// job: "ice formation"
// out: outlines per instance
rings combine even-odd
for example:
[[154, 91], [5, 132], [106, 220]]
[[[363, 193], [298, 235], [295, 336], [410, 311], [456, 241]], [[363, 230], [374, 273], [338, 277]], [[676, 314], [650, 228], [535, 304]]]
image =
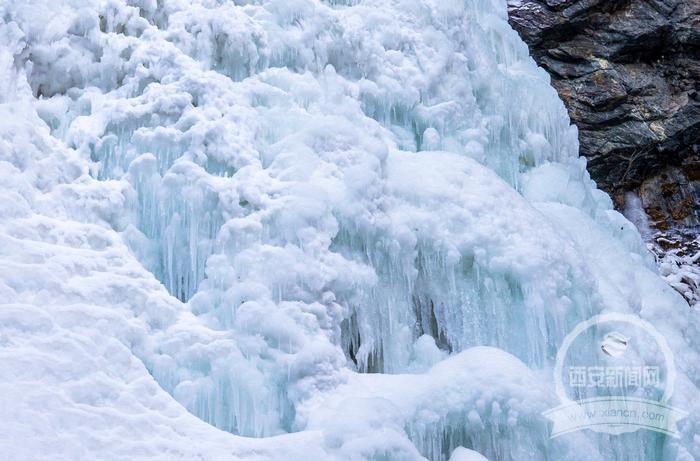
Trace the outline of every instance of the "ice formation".
[[[700, 350], [697, 314], [659, 277], [636, 229], [591, 182], [563, 105], [507, 21], [505, 0], [6, 0], [0, 4], [0, 361], [0, 459], [41, 459], [496, 460], [689, 460], [700, 458]], [[653, 323], [669, 340], [679, 369], [673, 405], [689, 412], [677, 441], [646, 431], [614, 437], [585, 432], [552, 440], [542, 411], [555, 404], [550, 371], [562, 338], [577, 323], [601, 312], [632, 312]]]

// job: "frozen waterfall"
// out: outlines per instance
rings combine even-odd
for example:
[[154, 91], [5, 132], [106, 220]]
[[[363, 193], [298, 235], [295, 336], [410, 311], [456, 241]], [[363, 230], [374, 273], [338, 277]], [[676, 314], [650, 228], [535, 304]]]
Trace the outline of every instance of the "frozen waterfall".
[[[590, 180], [564, 106], [507, 21], [505, 0], [6, 0], [0, 4], [0, 337], [0, 459], [47, 459], [454, 460], [700, 460], [700, 322], [681, 297], [660, 278], [635, 226], [614, 210], [610, 199]], [[577, 324], [599, 313], [632, 313], [654, 325], [669, 341], [677, 370], [673, 405], [688, 412], [677, 439], [646, 430], [615, 436], [586, 431], [552, 439], [544, 411], [558, 404], [551, 371], [563, 339]]]

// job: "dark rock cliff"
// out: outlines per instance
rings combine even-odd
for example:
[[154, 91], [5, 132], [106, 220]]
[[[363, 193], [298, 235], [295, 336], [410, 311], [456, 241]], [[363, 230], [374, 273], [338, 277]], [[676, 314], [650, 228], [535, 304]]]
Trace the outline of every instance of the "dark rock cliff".
[[[600, 187], [610, 193], [621, 210], [630, 190], [638, 195], [654, 231], [652, 240], [663, 267], [665, 255], [673, 253], [692, 260], [689, 264], [697, 266], [698, 259], [687, 253], [697, 246], [700, 223], [700, 0], [508, 0], [510, 21], [529, 46], [534, 59], [550, 73], [554, 86], [567, 106], [571, 119], [579, 128], [581, 154], [588, 158], [589, 172]], [[700, 278], [687, 282], [700, 284]]]

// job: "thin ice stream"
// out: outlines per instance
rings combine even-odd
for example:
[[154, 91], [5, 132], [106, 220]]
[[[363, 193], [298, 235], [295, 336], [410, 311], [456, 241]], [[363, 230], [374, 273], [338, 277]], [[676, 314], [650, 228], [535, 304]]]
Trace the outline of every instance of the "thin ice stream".
[[[507, 23], [505, 0], [235, 0], [5, 0], [0, 7], [0, 310], [0, 459], [50, 459], [451, 460], [700, 460], [699, 322], [680, 296], [660, 278], [635, 226], [613, 209], [610, 198], [594, 186], [578, 153], [577, 133], [546, 74], [529, 58], [527, 47]], [[551, 380], [555, 357], [565, 335], [581, 321], [607, 312], [632, 313], [653, 324], [668, 339], [678, 370], [673, 404], [689, 413], [676, 440], [646, 430], [620, 436], [583, 432], [553, 439], [543, 411], [557, 404]]]

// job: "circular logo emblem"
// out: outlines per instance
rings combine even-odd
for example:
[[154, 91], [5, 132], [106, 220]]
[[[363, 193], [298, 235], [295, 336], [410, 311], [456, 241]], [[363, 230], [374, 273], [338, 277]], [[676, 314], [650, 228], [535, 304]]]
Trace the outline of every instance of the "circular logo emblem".
[[665, 338], [649, 323], [633, 315], [610, 313], [596, 316], [577, 325], [565, 338], [557, 354], [554, 375], [555, 391], [562, 404], [543, 413], [553, 422], [552, 437], [583, 429], [614, 434], [633, 432], [643, 428], [678, 437], [676, 422], [688, 414], [667, 405], [674, 390], [675, 371], [673, 354]]

